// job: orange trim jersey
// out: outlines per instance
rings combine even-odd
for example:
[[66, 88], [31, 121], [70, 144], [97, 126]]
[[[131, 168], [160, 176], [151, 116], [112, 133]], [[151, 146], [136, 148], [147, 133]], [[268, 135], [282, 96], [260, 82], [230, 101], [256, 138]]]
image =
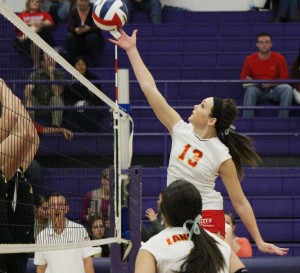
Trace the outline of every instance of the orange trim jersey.
[[[188, 235], [184, 231], [183, 227], [170, 228], [168, 227], [162, 231], [158, 234], [149, 239], [147, 242], [142, 245], [141, 249], [145, 250], [149, 252], [155, 257], [157, 264], [157, 273], [164, 273], [176, 271], [179, 271], [181, 265], [184, 261], [185, 257], [189, 254], [194, 245], [193, 246], [193, 242], [188, 240]], [[226, 268], [218, 273], [229, 273], [229, 264], [231, 252], [230, 246], [217, 236], [207, 231], [204, 231], [214, 238], [218, 243], [217, 245], [223, 255], [225, 260]]]
[[209, 139], [201, 139], [195, 134], [193, 125], [180, 120], [173, 128], [172, 141], [172, 147], [169, 161], [167, 183], [168, 185], [174, 181], [180, 179], [184, 179], [194, 185], [201, 193], [203, 204], [203, 210], [223, 210], [223, 199], [220, 193], [215, 190], [215, 180], [219, 175], [218, 171], [221, 164], [225, 161], [231, 158], [229, 150], [217, 137]]

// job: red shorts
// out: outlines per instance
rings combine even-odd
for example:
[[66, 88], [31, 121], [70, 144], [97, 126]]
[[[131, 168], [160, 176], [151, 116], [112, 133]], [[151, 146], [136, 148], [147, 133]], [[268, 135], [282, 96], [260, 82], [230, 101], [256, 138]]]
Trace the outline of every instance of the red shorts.
[[215, 234], [216, 234], [220, 233], [225, 239], [225, 218], [224, 211], [222, 210], [204, 210], [202, 212], [201, 227]]

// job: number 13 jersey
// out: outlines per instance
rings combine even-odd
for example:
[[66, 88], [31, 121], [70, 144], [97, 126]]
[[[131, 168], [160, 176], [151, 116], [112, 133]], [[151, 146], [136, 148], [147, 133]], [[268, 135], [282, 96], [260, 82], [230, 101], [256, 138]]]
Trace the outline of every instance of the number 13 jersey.
[[223, 199], [220, 193], [215, 190], [215, 181], [219, 174], [218, 171], [221, 164], [225, 161], [231, 158], [228, 147], [226, 146], [216, 137], [208, 139], [201, 139], [194, 131], [194, 126], [181, 120], [173, 126], [172, 141], [172, 145], [168, 168], [167, 185], [178, 179], [184, 179], [196, 186], [202, 196], [203, 210], [223, 210]]

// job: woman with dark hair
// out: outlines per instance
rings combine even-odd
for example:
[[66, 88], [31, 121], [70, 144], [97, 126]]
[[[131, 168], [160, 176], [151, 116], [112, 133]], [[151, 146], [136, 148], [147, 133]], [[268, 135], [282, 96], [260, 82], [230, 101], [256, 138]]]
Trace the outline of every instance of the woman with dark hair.
[[[88, 222], [87, 229], [91, 240], [96, 240], [103, 239], [107, 238], [107, 233], [109, 232], [109, 228], [105, 226], [105, 222], [103, 219], [100, 215], [95, 215], [91, 217], [90, 217]], [[109, 245], [105, 244], [105, 245], [98, 246], [94, 246], [94, 248], [99, 248], [102, 250], [97, 252], [93, 257], [94, 258], [104, 257], [108, 257], [110, 256], [110, 252]]]
[[201, 194], [203, 201], [203, 218], [201, 222], [202, 227], [224, 238], [225, 234], [225, 220], [223, 206], [223, 199], [220, 193], [215, 190], [215, 180], [220, 175], [228, 193], [235, 210], [247, 228], [260, 251], [280, 255], [285, 255], [288, 249], [264, 242], [260, 234], [252, 208], [244, 194], [239, 181], [243, 176], [242, 161], [253, 166], [261, 159], [255, 151], [249, 138], [236, 132], [231, 125], [238, 114], [237, 107], [232, 99], [205, 98], [200, 104], [194, 106], [193, 112], [189, 118], [189, 123], [184, 122], [180, 116], [167, 102], [158, 90], [151, 74], [143, 62], [136, 46], [136, 29], [130, 38], [124, 31], [120, 29], [121, 37], [117, 40], [108, 39], [126, 51], [140, 86], [154, 112], [163, 125], [168, 129], [172, 137], [172, 148], [169, 161], [167, 183], [168, 185], [179, 179], [184, 179], [195, 185]]
[[[99, 110], [88, 110], [73, 111], [69, 111], [65, 112], [65, 117], [66, 127], [71, 130], [76, 132], [81, 130], [91, 132], [99, 131], [99, 119], [103, 116], [103, 112]], [[102, 101], [95, 94], [88, 90], [88, 88], [79, 82], [74, 82], [64, 88], [63, 98], [65, 105], [78, 107], [83, 106], [97, 106], [104, 105]], [[78, 56], [75, 61], [75, 65], [74, 66], [78, 72], [84, 76], [87, 79], [91, 81], [100, 79], [88, 69], [88, 63], [86, 59], [82, 56]], [[101, 91], [102, 87], [100, 83], [94, 83]]]
[[46, 197], [44, 195], [40, 194], [35, 197], [34, 208], [35, 218], [34, 235], [35, 241], [36, 239], [38, 234], [47, 227], [48, 223], [48, 201]]
[[239, 260], [231, 257], [231, 250], [228, 244], [226, 243], [216, 235], [204, 230], [199, 224], [201, 219], [202, 205], [201, 195], [194, 185], [184, 180], [177, 180], [168, 186], [163, 195], [161, 206], [161, 212], [167, 228], [143, 244], [138, 254], [136, 261], [135, 273], [145, 273], [156, 272], [160, 273], [173, 272], [177, 272], [202, 273], [207, 272], [211, 273], [242, 272], [247, 272], [247, 270]]

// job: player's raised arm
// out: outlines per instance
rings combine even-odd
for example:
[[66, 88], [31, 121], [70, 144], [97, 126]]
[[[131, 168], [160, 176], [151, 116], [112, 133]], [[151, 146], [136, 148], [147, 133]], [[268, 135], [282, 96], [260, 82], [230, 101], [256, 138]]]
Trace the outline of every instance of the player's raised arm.
[[149, 103], [156, 115], [163, 125], [167, 127], [170, 133], [172, 133], [172, 128], [181, 118], [177, 112], [167, 103], [165, 99], [162, 95], [158, 90], [155, 83], [154, 79], [150, 72], [145, 65], [137, 49], [136, 44], [136, 36], [137, 30], [134, 30], [132, 36], [128, 36], [122, 29], [120, 30], [121, 36], [118, 40], [109, 39], [109, 41], [121, 47], [126, 51], [139, 84]]

